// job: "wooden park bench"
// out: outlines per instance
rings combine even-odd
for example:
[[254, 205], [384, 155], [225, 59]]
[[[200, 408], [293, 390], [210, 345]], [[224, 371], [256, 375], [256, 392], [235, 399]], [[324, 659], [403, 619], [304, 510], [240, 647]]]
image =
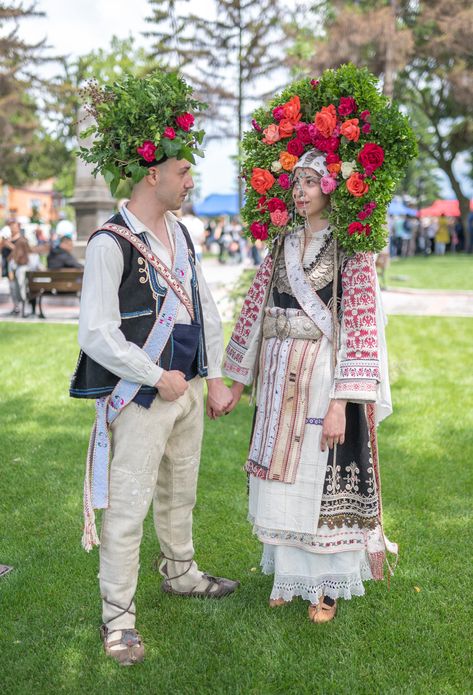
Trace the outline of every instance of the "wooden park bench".
[[44, 294], [59, 295], [72, 295], [80, 298], [83, 275], [83, 269], [70, 269], [31, 271], [27, 272], [27, 295], [28, 301], [38, 300], [39, 317], [45, 319], [42, 307], [42, 298]]

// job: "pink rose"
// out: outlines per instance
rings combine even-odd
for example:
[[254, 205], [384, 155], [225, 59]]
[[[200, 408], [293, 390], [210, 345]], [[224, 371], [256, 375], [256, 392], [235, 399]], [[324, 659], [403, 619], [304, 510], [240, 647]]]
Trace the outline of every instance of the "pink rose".
[[273, 224], [280, 227], [284, 226], [287, 224], [289, 217], [287, 209], [285, 210], [276, 210], [269, 215]]
[[143, 144], [139, 147], [137, 147], [137, 152], [145, 161], [149, 162], [153, 162], [155, 158], [156, 147], [152, 141], [147, 140], [143, 142]]
[[280, 199], [280, 198], [274, 197], [267, 200], [267, 209], [268, 209], [270, 213], [274, 212], [278, 210], [283, 211], [287, 209], [287, 207], [283, 200]]
[[284, 117], [284, 110], [283, 106], [277, 106], [279, 107], [274, 108], [272, 112], [273, 118], [277, 121], [281, 121]]
[[324, 194], [330, 194], [334, 192], [337, 187], [337, 183], [333, 177], [325, 175], [321, 178], [320, 183], [321, 189]]
[[303, 144], [299, 139], [295, 138], [287, 143], [287, 148], [286, 148], [289, 153], [294, 155], [298, 157], [302, 154], [304, 150], [304, 146]]
[[176, 118], [176, 124], [184, 131], [188, 132], [194, 124], [195, 120], [193, 114], [187, 113], [182, 114]]
[[171, 127], [166, 127], [163, 134], [163, 137], [171, 140], [175, 139], [176, 135], [176, 134], [175, 130]]
[[262, 142], [268, 145], [274, 144], [280, 140], [280, 135], [278, 126], [276, 124], [272, 124], [263, 130], [264, 138], [263, 136]]
[[288, 174], [281, 174], [278, 178], [278, 183], [283, 190], [288, 190], [290, 187], [290, 178]]
[[265, 223], [253, 222], [250, 226], [250, 231], [252, 235], [255, 239], [264, 240], [268, 239], [268, 227]]
[[341, 97], [339, 102], [338, 113], [342, 116], [346, 116], [351, 114], [357, 110], [357, 105], [353, 97]]

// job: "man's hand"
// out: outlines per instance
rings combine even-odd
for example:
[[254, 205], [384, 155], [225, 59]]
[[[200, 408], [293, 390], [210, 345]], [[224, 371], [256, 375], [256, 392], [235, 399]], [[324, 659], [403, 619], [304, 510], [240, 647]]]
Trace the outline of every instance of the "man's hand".
[[162, 399], [168, 401], [172, 401], [176, 400], [183, 395], [188, 388], [188, 384], [185, 379], [184, 375], [181, 371], [175, 370], [168, 371], [164, 370], [162, 376], [155, 385], [155, 388], [157, 388]]
[[343, 444], [345, 439], [346, 417], [345, 413], [346, 405], [346, 401], [342, 400], [332, 400], [330, 404], [324, 420], [320, 445], [321, 451], [325, 451], [327, 445], [331, 450], [335, 444]]
[[227, 409], [230, 405], [232, 403], [233, 397], [231, 390], [225, 385], [222, 378], [214, 378], [212, 379], [207, 379], [208, 392], [206, 408], [206, 412], [210, 419], [214, 419], [226, 413]]

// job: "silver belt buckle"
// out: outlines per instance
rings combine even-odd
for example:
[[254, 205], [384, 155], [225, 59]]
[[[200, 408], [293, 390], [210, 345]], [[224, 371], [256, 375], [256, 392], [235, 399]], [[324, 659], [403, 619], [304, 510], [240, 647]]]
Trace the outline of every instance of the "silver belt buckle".
[[279, 340], [284, 340], [288, 338], [291, 332], [291, 325], [289, 319], [284, 315], [280, 315], [276, 318], [275, 329], [276, 335]]

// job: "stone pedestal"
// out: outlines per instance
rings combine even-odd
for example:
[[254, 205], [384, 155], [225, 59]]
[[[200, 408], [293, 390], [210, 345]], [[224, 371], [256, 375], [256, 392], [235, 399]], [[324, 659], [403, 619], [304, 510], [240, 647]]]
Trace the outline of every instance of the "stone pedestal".
[[[104, 179], [100, 174], [93, 178], [91, 172], [94, 167], [77, 157], [76, 164], [76, 172], [74, 196], [69, 202], [75, 208], [76, 220], [77, 240], [75, 244], [75, 254], [80, 260], [84, 257], [87, 240], [91, 233], [111, 216], [115, 212], [116, 204]], [[86, 117], [85, 109], [81, 109], [79, 117], [78, 140], [81, 145], [89, 147], [92, 142], [92, 137], [81, 139], [79, 134], [91, 124], [92, 120], [90, 116]]]

